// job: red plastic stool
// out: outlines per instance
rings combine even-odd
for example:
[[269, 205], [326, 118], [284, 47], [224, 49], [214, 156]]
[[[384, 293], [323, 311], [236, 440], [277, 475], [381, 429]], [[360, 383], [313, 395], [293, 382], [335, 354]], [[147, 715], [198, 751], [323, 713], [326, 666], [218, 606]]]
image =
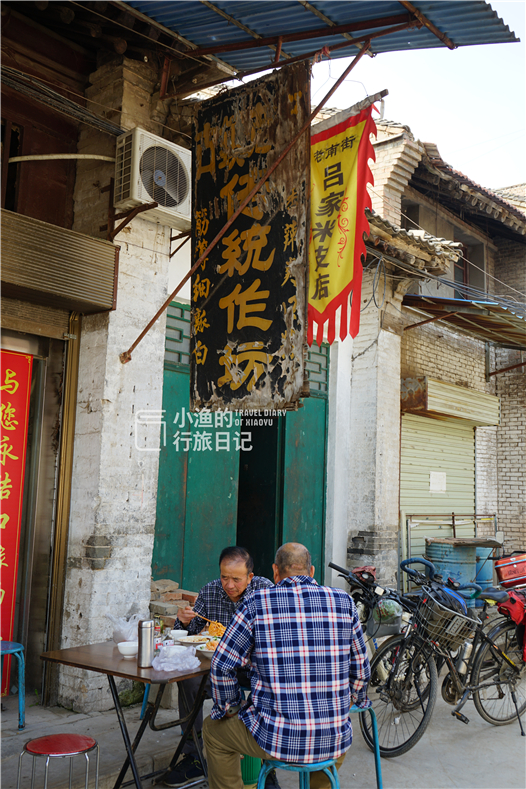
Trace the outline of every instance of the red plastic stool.
[[98, 789], [99, 755], [98, 742], [89, 736], [62, 733], [29, 740], [24, 746], [19, 758], [17, 789], [22, 789], [21, 784], [22, 758], [26, 752], [33, 757], [31, 780], [31, 789], [34, 789], [35, 769], [35, 757], [46, 757], [44, 784], [44, 789], [48, 788], [48, 766], [51, 758], [70, 758], [69, 781], [69, 788], [72, 788], [72, 776], [73, 756], [84, 755], [86, 760], [85, 789], [88, 789], [89, 775], [89, 753], [96, 749], [96, 760], [95, 789]]

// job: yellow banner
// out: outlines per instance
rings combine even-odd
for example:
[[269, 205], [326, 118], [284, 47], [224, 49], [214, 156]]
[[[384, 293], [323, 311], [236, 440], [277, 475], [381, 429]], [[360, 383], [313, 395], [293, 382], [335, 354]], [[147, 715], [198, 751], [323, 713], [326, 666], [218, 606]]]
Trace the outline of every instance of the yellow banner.
[[[328, 342], [332, 343], [335, 337], [336, 313], [340, 307], [340, 339], [344, 339], [348, 331], [354, 337], [358, 332], [362, 268], [361, 257], [366, 254], [363, 234], [368, 232], [369, 228], [364, 209], [371, 206], [366, 184], [373, 180], [368, 161], [375, 154], [369, 136], [376, 133], [371, 106], [341, 123], [312, 136], [311, 141], [311, 220], [309, 262], [309, 320], [308, 341], [311, 345], [314, 337], [314, 324], [317, 324], [316, 341], [320, 346], [323, 340], [324, 326], [328, 324]], [[351, 293], [353, 293], [350, 322], [348, 326], [347, 310]]]

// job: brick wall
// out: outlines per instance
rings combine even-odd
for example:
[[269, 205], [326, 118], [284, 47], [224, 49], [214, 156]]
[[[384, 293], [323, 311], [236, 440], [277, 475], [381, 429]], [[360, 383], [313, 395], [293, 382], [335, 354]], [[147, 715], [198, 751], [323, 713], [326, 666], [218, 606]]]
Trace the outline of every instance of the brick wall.
[[[498, 509], [498, 472], [496, 460], [497, 454], [497, 426], [483, 426], [475, 428], [475, 454], [476, 476], [476, 512], [481, 515], [487, 515], [497, 513]], [[480, 533], [493, 535], [494, 529], [492, 524], [484, 523], [479, 528]]]
[[495, 255], [495, 263], [494, 276], [503, 283], [493, 282], [493, 292], [504, 297], [524, 302], [526, 301], [526, 243], [503, 238], [496, 238], [496, 244], [499, 250]]
[[[499, 488], [498, 508], [499, 528], [505, 532], [505, 548], [509, 550], [521, 550], [526, 548], [526, 374], [525, 367], [495, 375], [497, 392], [501, 400], [501, 424], [497, 433], [498, 480]], [[496, 358], [497, 369], [507, 367], [526, 359], [526, 354], [515, 351], [498, 350]]]
[[405, 131], [400, 127], [400, 133], [393, 138], [384, 136], [381, 126], [379, 125], [378, 141], [374, 145], [376, 157], [376, 163], [371, 166], [374, 179], [374, 186], [370, 188], [372, 207], [379, 215], [396, 225], [401, 226], [401, 203], [402, 195], [421, 158], [422, 150], [420, 143], [415, 142], [410, 132]]
[[[401, 355], [401, 378], [410, 377], [427, 376], [442, 381], [489, 394], [495, 394], [495, 384], [491, 380], [488, 384], [485, 379], [485, 347], [483, 342], [451, 331], [442, 324], [434, 323], [403, 332]], [[418, 322], [422, 318], [405, 310], [407, 325]]]

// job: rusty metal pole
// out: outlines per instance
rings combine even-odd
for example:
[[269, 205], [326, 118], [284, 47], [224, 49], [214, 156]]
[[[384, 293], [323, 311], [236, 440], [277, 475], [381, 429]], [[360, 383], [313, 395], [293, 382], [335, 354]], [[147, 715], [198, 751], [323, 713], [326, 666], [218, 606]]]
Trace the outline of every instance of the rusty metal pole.
[[180, 290], [205, 259], [245, 208], [294, 146], [307, 129], [309, 129], [313, 119], [369, 49], [370, 41], [367, 41], [362, 49], [345, 70], [314, 111], [312, 111], [308, 119], [302, 128], [285, 148], [272, 165], [239, 206], [232, 216], [202, 254], [137, 338], [127, 351], [122, 352], [119, 357], [121, 362], [125, 364], [131, 360], [131, 354]]

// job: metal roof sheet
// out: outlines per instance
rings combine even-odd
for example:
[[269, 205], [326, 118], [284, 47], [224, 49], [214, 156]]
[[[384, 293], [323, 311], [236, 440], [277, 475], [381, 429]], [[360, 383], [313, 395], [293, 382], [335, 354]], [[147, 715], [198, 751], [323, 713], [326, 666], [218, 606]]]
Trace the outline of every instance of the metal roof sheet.
[[[229, 52], [219, 52], [223, 45], [241, 42], [253, 42], [256, 38], [302, 33], [352, 23], [365, 23], [365, 28], [353, 36], [377, 32], [378, 27], [367, 26], [367, 22], [408, 13], [401, 3], [388, 0], [366, 1], [316, 0], [309, 2], [293, 0], [217, 0], [213, 3], [194, 0], [127, 0], [126, 4], [159, 23], [200, 48], [217, 47], [217, 56], [237, 70], [249, 70], [271, 65], [276, 53], [268, 46]], [[457, 46], [511, 42], [519, 40], [488, 3], [477, 0], [418, 0], [412, 5]], [[423, 26], [388, 34], [372, 41], [372, 53], [440, 47], [445, 46], [432, 31]], [[287, 55], [294, 57], [346, 41], [343, 35], [321, 35], [315, 38], [283, 43], [282, 60]], [[332, 53], [331, 57], [350, 57], [358, 51], [357, 45], [350, 42], [348, 46]]]
[[526, 350], [526, 304], [517, 304], [516, 308], [493, 301], [472, 301], [405, 294], [402, 305], [417, 309], [439, 320], [446, 322], [459, 331], [467, 333], [484, 342], [488, 341], [503, 346], [520, 350]]

